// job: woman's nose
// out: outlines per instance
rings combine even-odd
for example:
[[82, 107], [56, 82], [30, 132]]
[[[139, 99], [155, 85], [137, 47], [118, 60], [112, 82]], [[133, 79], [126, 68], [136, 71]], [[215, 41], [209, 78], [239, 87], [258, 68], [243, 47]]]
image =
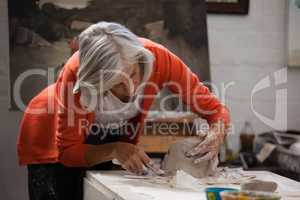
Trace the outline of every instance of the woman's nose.
[[125, 92], [129, 95], [127, 96], [133, 96], [135, 91], [135, 87], [136, 87], [134, 82], [131, 80], [130, 81], [126, 81], [125, 84], [124, 84], [127, 91]]

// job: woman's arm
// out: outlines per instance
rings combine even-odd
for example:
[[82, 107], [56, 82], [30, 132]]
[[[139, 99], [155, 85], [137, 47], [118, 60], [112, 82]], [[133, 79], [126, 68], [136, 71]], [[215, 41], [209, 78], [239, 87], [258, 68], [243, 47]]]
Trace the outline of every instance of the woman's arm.
[[227, 127], [230, 121], [229, 112], [225, 105], [222, 104], [215, 95], [211, 93], [209, 89], [198, 79], [197, 75], [192, 72], [179, 58], [163, 46], [157, 44], [152, 47], [151, 51], [154, 52], [156, 59], [156, 63], [159, 69], [159, 73], [161, 74], [161, 82], [167, 85], [168, 88], [174, 93], [178, 94], [183, 102], [194, 112], [198, 114], [203, 118], [211, 125], [218, 122], [222, 122]]
[[195, 164], [207, 160], [216, 160], [219, 150], [219, 148], [223, 141], [230, 123], [229, 111], [218, 99], [198, 78], [179, 58], [164, 47], [160, 45], [153, 45], [152, 50], [155, 54], [157, 66], [161, 75], [161, 83], [166, 84], [169, 89], [174, 93], [178, 94], [185, 105], [186, 104], [192, 112], [196, 113], [207, 121], [210, 126], [210, 129], [203, 142], [202, 142], [191, 151], [187, 153], [187, 156], [191, 156], [195, 158]]
[[99, 145], [91, 145], [88, 149], [86, 153], [86, 159], [89, 165], [92, 166], [98, 164], [102, 162], [109, 161], [115, 158], [119, 161], [123, 168], [134, 173], [138, 174], [142, 174], [144, 170], [143, 166], [148, 164], [152, 162], [151, 161], [144, 151], [137, 146], [129, 143], [119, 142], [114, 142], [116, 143], [111, 143]]
[[61, 163], [67, 166], [76, 167], [84, 167], [88, 165], [85, 155], [90, 145], [84, 143], [85, 142], [87, 127], [83, 126], [83, 123], [87, 121], [87, 114], [80, 111], [79, 99], [73, 92], [73, 87], [76, 80], [76, 75], [71, 69], [72, 66], [78, 64], [78, 53], [75, 53], [68, 61], [65, 65], [63, 70], [60, 75], [56, 83], [55, 90], [55, 100], [57, 105], [56, 126], [56, 142], [59, 149], [59, 159]]
[[109, 144], [94, 145], [90, 145], [87, 150], [85, 156], [86, 159], [89, 166], [93, 166], [100, 163], [109, 161], [115, 158], [115, 151], [117, 144], [118, 143], [107, 143]]

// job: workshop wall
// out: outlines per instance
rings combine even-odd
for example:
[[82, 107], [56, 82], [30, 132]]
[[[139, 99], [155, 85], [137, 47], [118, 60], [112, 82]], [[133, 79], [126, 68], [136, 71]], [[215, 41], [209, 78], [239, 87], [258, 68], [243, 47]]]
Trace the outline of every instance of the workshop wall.
[[[235, 83], [229, 90], [225, 99], [232, 113], [232, 120], [235, 127], [235, 133], [239, 132], [245, 120], [250, 120], [254, 126], [255, 132], [260, 132], [271, 129], [256, 118], [250, 107], [250, 98], [251, 90], [259, 80], [281, 68], [285, 67], [287, 62], [286, 48], [287, 42], [287, 30], [286, 26], [287, 14], [287, 8], [286, 1], [280, 0], [250, 0], [250, 11], [248, 16], [214, 15], [208, 15], [208, 21], [209, 43], [211, 66], [211, 73], [212, 81], [218, 85], [234, 81]], [[0, 111], [1, 115], [0, 148], [0, 156], [1, 160], [0, 171], [0, 189], [1, 199], [10, 200], [19, 200], [27, 199], [26, 174], [25, 168], [18, 167], [16, 153], [16, 140], [18, 132], [18, 127], [21, 117], [21, 113], [17, 112], [9, 112], [7, 109], [9, 105], [8, 92], [9, 62], [8, 41], [7, 0], [0, 0]], [[300, 129], [300, 94], [299, 89], [300, 81], [299, 77], [300, 73], [300, 69], [288, 69], [288, 81], [287, 85], [280, 86], [280, 88], [288, 87], [288, 128], [293, 129]], [[254, 102], [256, 110], [265, 115], [270, 116], [274, 115], [274, 109], [275, 105], [273, 87], [269, 87], [271, 91], [267, 90], [263, 93], [256, 96]], [[238, 137], [231, 137], [231, 145], [238, 150]]]
[[9, 48], [8, 23], [7, 4], [6, 0], [0, 0], [0, 69], [0, 113], [1, 117], [0, 126], [0, 156], [1, 160], [0, 169], [0, 189], [1, 199], [10, 200], [19, 200], [28, 199], [26, 181], [27, 181], [26, 176], [25, 168], [21, 168], [17, 166], [16, 147], [16, 140], [18, 132], [18, 128], [22, 113], [18, 112], [12, 112], [8, 111], [9, 103], [9, 79], [8, 81], [9, 73], [9, 54], [8, 50]]
[[261, 91], [254, 96], [254, 109], [261, 114], [274, 119], [275, 111], [275, 90], [287, 88], [288, 97], [287, 98], [288, 105], [287, 106], [287, 129], [300, 129], [300, 94], [299, 90], [300, 80], [300, 68], [288, 68], [287, 75], [288, 83], [275, 87], [273, 73], [287, 65], [287, 31], [288, 1], [276, 0], [250, 0], [250, 8], [249, 15], [244, 16], [224, 15], [208, 15], [208, 27], [209, 45], [211, 68], [211, 77], [213, 82], [220, 87], [222, 83], [226, 84], [233, 81], [234, 85], [229, 88], [225, 100], [231, 111], [233, 126], [234, 124], [234, 134], [229, 141], [232, 147], [236, 150], [238, 149], [239, 133], [244, 124], [244, 120], [249, 120], [252, 124], [255, 132], [260, 133], [264, 131], [270, 130], [270, 127], [261, 122], [254, 114], [250, 106], [250, 98], [253, 87], [262, 79], [269, 75], [272, 86]]

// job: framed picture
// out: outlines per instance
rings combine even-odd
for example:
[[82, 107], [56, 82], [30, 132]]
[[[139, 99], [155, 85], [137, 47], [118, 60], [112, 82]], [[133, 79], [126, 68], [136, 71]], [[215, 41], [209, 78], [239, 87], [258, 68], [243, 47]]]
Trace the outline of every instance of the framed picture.
[[208, 13], [225, 14], [244, 14], [242, 15], [248, 14], [249, 8], [249, 0], [206, 0], [207, 6], [207, 11]]
[[300, 67], [300, 39], [299, 41], [300, 29], [299, 25], [300, 17], [300, 0], [289, 0], [288, 29], [288, 66], [291, 67]]

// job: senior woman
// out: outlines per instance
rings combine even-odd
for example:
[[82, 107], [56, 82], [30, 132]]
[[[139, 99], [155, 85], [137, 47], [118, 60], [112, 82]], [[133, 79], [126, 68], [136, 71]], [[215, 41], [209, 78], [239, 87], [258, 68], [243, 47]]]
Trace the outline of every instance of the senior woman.
[[19, 164], [28, 166], [28, 176], [29, 194], [31, 200], [82, 199], [82, 181], [85, 170], [94, 167], [102, 169], [110, 168], [109, 160], [117, 159], [125, 170], [138, 174], [142, 174], [144, 165], [152, 164], [151, 160], [143, 150], [136, 145], [143, 128], [143, 122], [152, 103], [160, 89], [165, 86], [180, 96], [182, 100], [191, 110], [207, 120], [210, 126], [210, 130], [205, 140], [190, 152], [187, 152], [187, 156], [193, 156], [198, 164], [205, 160], [211, 160], [217, 157], [218, 149], [224, 138], [229, 122], [229, 113], [225, 106], [209, 91], [180, 59], [163, 46], [143, 38], [139, 38], [122, 25], [115, 23], [101, 22], [91, 26], [82, 32], [79, 37], [79, 51], [75, 52], [67, 62], [55, 83], [49, 86], [31, 100], [25, 112], [21, 125], [18, 146]]

